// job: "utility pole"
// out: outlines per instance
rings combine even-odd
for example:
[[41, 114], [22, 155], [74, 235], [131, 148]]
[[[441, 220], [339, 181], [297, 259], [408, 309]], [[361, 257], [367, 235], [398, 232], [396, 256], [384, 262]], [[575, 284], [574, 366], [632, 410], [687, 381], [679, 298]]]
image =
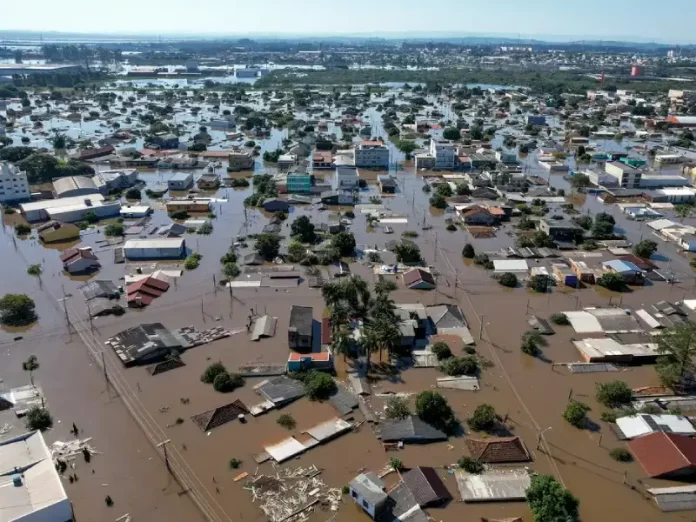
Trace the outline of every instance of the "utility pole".
[[172, 472], [169, 461], [168, 456], [167, 446], [171, 441], [172, 440], [168, 439], [157, 445], [158, 449], [160, 446], [163, 450], [166, 468], [170, 473]]
[[480, 339], [481, 341], [483, 336], [484, 322], [485, 314], [482, 314], [480, 320], [479, 341]]
[[109, 398], [110, 396], [110, 383], [108, 377], [107, 368], [105, 358], [105, 354], [103, 350], [102, 349], [101, 353], [103, 372], [106, 388], [109, 393]]
[[94, 332], [93, 319], [91, 312], [91, 306], [89, 301], [87, 301], [88, 312], [88, 316], [90, 324], [90, 330], [92, 333]]
[[72, 327], [69, 316], [67, 308], [67, 302], [66, 304], [67, 297], [66, 297], [64, 285], [62, 285], [62, 287], [63, 299], [62, 299], [65, 317], [66, 322], [68, 327], [68, 331], [70, 336], [70, 342], [72, 342]]

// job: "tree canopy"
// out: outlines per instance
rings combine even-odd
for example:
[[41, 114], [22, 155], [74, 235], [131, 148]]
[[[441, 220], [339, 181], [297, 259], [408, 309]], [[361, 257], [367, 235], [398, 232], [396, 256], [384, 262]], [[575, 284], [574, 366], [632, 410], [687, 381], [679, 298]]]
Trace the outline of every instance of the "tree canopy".
[[9, 326], [22, 326], [30, 324], [36, 320], [35, 305], [34, 300], [24, 294], [5, 294], [0, 300], [0, 323]]
[[313, 243], [316, 238], [314, 224], [310, 221], [309, 217], [303, 215], [294, 220], [291, 226], [291, 234], [303, 243]]
[[270, 233], [263, 233], [256, 236], [255, 249], [265, 260], [272, 260], [278, 255], [280, 244], [280, 240], [277, 235]]
[[526, 493], [526, 501], [534, 517], [534, 522], [577, 522], [579, 519], [579, 503], [578, 499], [574, 497], [570, 491], [565, 488], [551, 476], [547, 475], [532, 475], [531, 484]]
[[419, 393], [416, 397], [416, 414], [425, 422], [448, 434], [452, 434], [456, 431], [458, 424], [452, 409], [444, 396], [437, 392], [431, 391], [426, 391]]
[[352, 233], [348, 232], [340, 232], [332, 237], [331, 242], [332, 246], [338, 250], [341, 257], [349, 257], [353, 256], [355, 252], [356, 242], [354, 237]]
[[661, 380], [664, 384], [674, 387], [680, 387], [688, 380], [693, 379], [695, 369], [694, 360], [696, 356], [696, 323], [688, 321], [666, 329], [657, 338], [657, 350], [660, 355], [657, 362], [657, 370]]
[[657, 251], [658, 246], [656, 242], [651, 240], [642, 240], [634, 245], [633, 252], [636, 256], [646, 258], [650, 258], [651, 255]]

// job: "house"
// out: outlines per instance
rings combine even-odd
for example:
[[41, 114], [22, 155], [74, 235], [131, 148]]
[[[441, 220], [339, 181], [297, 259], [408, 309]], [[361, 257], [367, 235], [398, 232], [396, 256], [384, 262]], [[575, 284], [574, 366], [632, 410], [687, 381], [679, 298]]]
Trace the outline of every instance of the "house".
[[77, 160], [81, 161], [85, 161], [102, 157], [111, 155], [116, 149], [111, 145], [107, 145], [100, 148], [85, 149], [71, 156], [71, 158]]
[[98, 270], [101, 266], [96, 256], [90, 247], [84, 247], [82, 248], [72, 248], [65, 251], [60, 255], [60, 260], [62, 261], [64, 270], [71, 274], [80, 274]]
[[389, 159], [390, 155], [388, 147], [382, 142], [378, 140], [365, 140], [358, 143], [354, 151], [355, 166], [361, 168], [383, 168], [385, 169], [389, 167]]
[[446, 503], [453, 498], [435, 469], [431, 467], [422, 467], [418, 466], [402, 474], [403, 481], [413, 495], [418, 506], [424, 508], [438, 506]]
[[696, 430], [690, 420], [686, 417], [679, 415], [663, 415], [639, 414], [635, 415], [621, 417], [616, 420], [616, 426], [625, 439], [632, 439], [649, 434], [662, 432], [688, 436], [696, 436]]
[[639, 462], [647, 474], [653, 478], [676, 479], [684, 479], [692, 477], [696, 474], [696, 439], [681, 435], [662, 432], [658, 432], [637, 438], [629, 442], [628, 446], [635, 459]]
[[287, 372], [294, 372], [313, 369], [317, 370], [332, 371], [334, 367], [333, 362], [332, 354], [328, 352], [313, 353], [303, 354], [292, 352], [289, 356], [287, 364]]
[[277, 198], [268, 198], [264, 200], [263, 205], [264, 210], [268, 212], [287, 212], [289, 209], [289, 203], [285, 200]]
[[637, 285], [642, 285], [644, 282], [644, 272], [630, 261], [616, 260], [607, 261], [602, 263], [603, 269], [608, 272], [616, 273], [622, 276], [627, 283]]
[[538, 229], [551, 237], [555, 241], [572, 242], [583, 235], [583, 229], [578, 225], [567, 219], [560, 219], [560, 220], [544, 218], [539, 221]]
[[432, 289], [436, 288], [436, 282], [431, 272], [421, 268], [412, 268], [404, 273], [402, 277], [405, 286], [410, 289], [432, 290]]
[[163, 293], [167, 291], [170, 285], [166, 282], [151, 276], [140, 280], [127, 286], [126, 292], [127, 296], [127, 302], [129, 307], [144, 307], [150, 305], [155, 298], [160, 297]]
[[191, 346], [190, 342], [183, 336], [166, 328], [160, 323], [148, 323], [129, 328], [108, 339], [106, 343], [112, 347], [119, 358], [126, 367], [151, 363], [164, 360], [178, 354]]
[[127, 205], [122, 207], [121, 206], [120, 215], [121, 217], [126, 218], [136, 219], [145, 217], [151, 214], [152, 210], [150, 206], [146, 205]]
[[288, 168], [293, 166], [298, 163], [298, 156], [295, 154], [288, 153], [290, 154], [281, 154], [278, 158], [276, 165], [280, 168]]
[[323, 204], [330, 205], [355, 205], [355, 198], [353, 194], [350, 190], [339, 190], [337, 191], [329, 191], [321, 193], [321, 200]]
[[552, 265], [552, 273], [554, 278], [559, 284], [564, 285], [570, 287], [577, 288], [578, 284], [578, 278], [571, 268], [564, 264], [556, 263]]
[[637, 256], [633, 254], [619, 255], [618, 258], [620, 260], [632, 263], [634, 265], [644, 272], [651, 272], [659, 268], [658, 266], [649, 259]]
[[455, 151], [454, 144], [446, 140], [439, 140], [431, 139], [429, 149], [429, 155], [434, 158], [434, 169], [452, 170], [454, 168], [455, 158]]
[[128, 260], [145, 260], [168, 259], [180, 259], [184, 257], [186, 252], [185, 240], [182, 238], [160, 238], [156, 239], [132, 239], [127, 241], [123, 247], [123, 251], [124, 257]]
[[380, 188], [381, 192], [385, 194], [392, 194], [396, 193], [397, 189], [397, 182], [392, 176], [388, 175], [378, 175], [378, 181]]
[[190, 173], [176, 173], [167, 182], [169, 190], [178, 191], [182, 191], [187, 190], [192, 187], [194, 182], [193, 175]]
[[71, 502], [67, 496], [53, 460], [53, 457], [40, 431], [34, 431], [0, 441], [0, 488], [3, 492], [0, 496], [0, 520], [11, 522], [28, 522], [51, 521], [70, 522], [74, 520]]
[[499, 222], [499, 216], [493, 214], [486, 208], [477, 205], [473, 205], [462, 210], [461, 215], [462, 220], [466, 225], [473, 226], [496, 226]]
[[197, 180], [197, 186], [202, 190], [216, 190], [220, 185], [220, 179], [218, 175], [214, 174], [204, 174]]
[[344, 166], [338, 166], [336, 169], [336, 188], [339, 190], [351, 189], [356, 188], [359, 184], [359, 180], [360, 178], [358, 169], [356, 167]]
[[522, 440], [518, 437], [504, 437], [500, 438], [480, 439], [467, 439], [465, 442], [471, 458], [487, 464], [514, 463], [519, 462], [529, 462], [531, 458]]
[[543, 115], [533, 115], [529, 114], [531, 115], [527, 115], [525, 119], [526, 125], [529, 125], [542, 126], [546, 125], [546, 117]]
[[228, 172], [234, 172], [238, 171], [249, 170], [253, 168], [255, 162], [253, 157], [250, 153], [242, 151], [234, 151], [229, 154], [228, 159]]
[[290, 173], [287, 175], [286, 182], [287, 192], [293, 194], [310, 194], [312, 186], [312, 176], [308, 173]]
[[178, 200], [171, 200], [166, 202], [166, 209], [169, 214], [180, 211], [193, 212], [210, 212], [210, 200], [206, 199], [180, 199]]
[[580, 281], [590, 284], [594, 284], [596, 279], [594, 270], [590, 269], [588, 265], [583, 261], [576, 261], [569, 258], [570, 267]]
[[472, 198], [477, 199], [497, 200], [501, 196], [495, 189], [488, 187], [480, 187], [475, 189], [474, 189], [471, 195]]
[[351, 498], [370, 515], [371, 518], [376, 519], [386, 510], [388, 497], [385, 491], [384, 482], [372, 472], [363, 473], [354, 478], [348, 485]]
[[312, 165], [313, 169], [329, 169], [333, 167], [333, 156], [331, 150], [315, 150], [312, 155]]
[[170, 150], [177, 150], [179, 147], [179, 139], [176, 135], [169, 133], [152, 137], [151, 143], [157, 146], [161, 149]]
[[80, 237], [80, 230], [76, 225], [64, 223], [52, 220], [36, 228], [39, 238], [45, 243], [51, 243], [72, 240]]
[[135, 185], [138, 181], [138, 172], [135, 168], [128, 170], [108, 170], [97, 173], [95, 177], [99, 178], [105, 187], [107, 192], [111, 190], [116, 190], [129, 188]]
[[101, 181], [96, 178], [84, 176], [68, 176], [56, 179], [53, 183], [54, 191], [56, 198], [68, 198], [96, 194], [100, 194], [104, 195], [102, 191], [101, 186], [97, 186], [96, 180]]
[[29, 200], [31, 196], [28, 180], [26, 172], [22, 172], [16, 166], [4, 161], [0, 163], [0, 203]]
[[180, 224], [176, 223], [172, 223], [161, 227], [157, 230], [157, 235], [158, 235], [164, 238], [177, 238], [183, 236], [186, 232], [186, 227]]
[[389, 420], [383, 421], [380, 425], [380, 439], [384, 442], [424, 443], [443, 441], [447, 440], [447, 435], [441, 431], [426, 423], [418, 417], [412, 415], [400, 420]]
[[618, 161], [607, 162], [605, 166], [605, 172], [616, 179], [616, 182], [619, 187], [633, 189], [639, 188], [641, 184], [642, 171], [629, 165], [627, 165]]
[[313, 311], [312, 307], [293, 305], [291, 309], [288, 333], [288, 342], [291, 349], [303, 352], [311, 350], [313, 343]]

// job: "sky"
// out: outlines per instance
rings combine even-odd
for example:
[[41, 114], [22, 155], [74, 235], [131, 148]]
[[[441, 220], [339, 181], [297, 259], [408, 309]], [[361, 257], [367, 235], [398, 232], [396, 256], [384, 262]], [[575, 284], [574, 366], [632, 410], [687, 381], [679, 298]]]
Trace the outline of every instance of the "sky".
[[235, 35], [321, 35], [420, 36], [441, 34], [467, 36], [492, 35], [561, 40], [588, 40], [593, 39], [672, 43], [696, 43], [692, 22], [696, 17], [696, 0], [670, 0], [663, 4], [649, 0], [588, 0], [569, 2], [561, 0], [440, 0], [436, 2], [416, 0], [205, 0], [198, 2], [191, 0], [122, 0], [106, 3], [95, 0], [0, 0], [0, 30], [16, 30], [130, 34], [195, 34], [216, 36]]

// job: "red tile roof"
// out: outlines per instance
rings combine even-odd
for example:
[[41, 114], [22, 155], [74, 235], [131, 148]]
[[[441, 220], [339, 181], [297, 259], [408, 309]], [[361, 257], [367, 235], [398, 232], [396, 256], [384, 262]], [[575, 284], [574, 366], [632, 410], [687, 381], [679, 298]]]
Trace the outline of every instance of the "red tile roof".
[[324, 352], [303, 354], [291, 352], [289, 356], [288, 361], [299, 362], [299, 361], [309, 359], [313, 361], [323, 362], [327, 362], [331, 360], [331, 354], [328, 352]]
[[531, 460], [528, 452], [522, 440], [518, 437], [507, 437], [503, 438], [481, 440], [477, 439], [468, 439], [465, 441], [471, 457], [485, 463], [527, 462]]
[[98, 259], [91, 249], [87, 248], [72, 248], [65, 251], [60, 255], [60, 259], [64, 264], [68, 264], [73, 262], [79, 259], [89, 259], [96, 260]]
[[154, 299], [161, 296], [170, 287], [169, 283], [160, 280], [153, 277], [147, 277], [127, 286], [127, 302], [129, 303], [134, 302], [139, 299], [143, 305], [150, 305]]
[[640, 437], [629, 442], [628, 446], [635, 457], [649, 476], [656, 478], [689, 468], [693, 468], [696, 472], [696, 440], [682, 435], [659, 432]]
[[405, 285], [409, 286], [413, 285], [422, 281], [429, 283], [432, 285], [436, 285], [433, 275], [429, 272], [419, 268], [413, 268], [403, 274], [403, 280]]

